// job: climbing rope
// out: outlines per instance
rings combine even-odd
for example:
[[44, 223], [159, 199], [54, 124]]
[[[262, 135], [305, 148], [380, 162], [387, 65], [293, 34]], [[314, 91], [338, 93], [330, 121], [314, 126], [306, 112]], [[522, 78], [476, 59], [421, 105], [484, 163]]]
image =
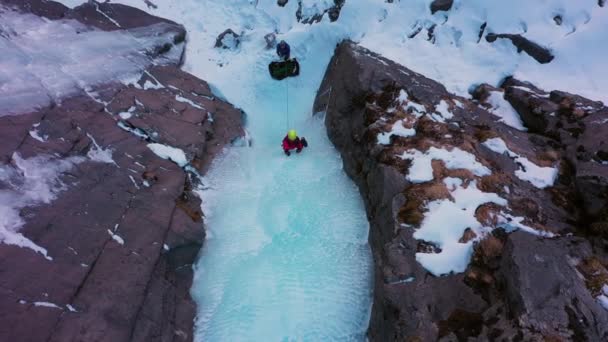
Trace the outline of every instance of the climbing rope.
[[287, 124], [286, 130], [287, 130], [291, 129], [290, 125], [289, 110], [289, 83], [288, 85], [289, 79], [287, 79], [285, 80], [286, 88], [286, 126]]

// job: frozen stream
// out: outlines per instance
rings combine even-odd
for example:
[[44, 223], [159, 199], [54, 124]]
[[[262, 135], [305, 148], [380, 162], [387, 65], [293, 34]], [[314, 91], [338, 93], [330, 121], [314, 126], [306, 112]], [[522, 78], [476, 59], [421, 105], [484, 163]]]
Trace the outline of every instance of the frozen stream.
[[[228, 52], [218, 57], [233, 71], [225, 76], [232, 78], [215, 83], [228, 99], [247, 113], [247, 127], [253, 140], [252, 147], [233, 148], [215, 162], [205, 182], [213, 188], [202, 193], [208, 235], [197, 267], [192, 292], [199, 306], [196, 341], [363, 341], [368, 324], [372, 287], [372, 261], [367, 239], [369, 228], [362, 201], [355, 186], [343, 171], [340, 157], [327, 138], [322, 118], [312, 118], [311, 109], [315, 94], [338, 37], [324, 36], [325, 32], [317, 29], [317, 37], [307, 31], [298, 32], [287, 38], [292, 44], [293, 53], [301, 60], [303, 73], [300, 78], [274, 82], [268, 75], [267, 64], [274, 56], [274, 50], [266, 51], [258, 40], [255, 45], [244, 43], [239, 52]], [[311, 144], [302, 154], [287, 158], [282, 152], [280, 143], [288, 127], [296, 128]], [[196, 45], [189, 50], [188, 64], [196, 74], [196, 60], [209, 57], [197, 54]], [[224, 7], [217, 5], [218, 16], [225, 17], [228, 11], [234, 12], [234, 5]], [[255, 27], [268, 18], [248, 18]], [[250, 6], [248, 16], [261, 15]], [[289, 127], [286, 113], [289, 92]]]

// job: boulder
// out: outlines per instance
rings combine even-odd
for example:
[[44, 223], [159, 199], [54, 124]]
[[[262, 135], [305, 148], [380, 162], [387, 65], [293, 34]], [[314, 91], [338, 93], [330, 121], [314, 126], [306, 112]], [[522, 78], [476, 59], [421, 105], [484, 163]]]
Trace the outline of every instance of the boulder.
[[508, 307], [511, 314], [518, 318], [519, 325], [526, 332], [540, 333], [545, 336], [551, 335], [566, 340], [583, 340], [598, 341], [608, 339], [608, 313], [593, 296], [577, 269], [578, 263], [592, 255], [591, 247], [584, 239], [569, 237], [557, 239], [541, 239], [523, 232], [517, 232], [510, 235], [506, 245], [500, 272], [505, 281]]
[[516, 48], [517, 48], [518, 52], [524, 51], [530, 56], [542, 64], [550, 63], [554, 59], [553, 55], [549, 49], [545, 48], [538, 44], [529, 40], [526, 38], [518, 34], [498, 34], [490, 33], [486, 35], [486, 40], [491, 43], [495, 41], [500, 38], [512, 40], [511, 41]]
[[453, 0], [434, 0], [430, 5], [431, 13], [434, 14], [439, 11], [448, 11], [452, 8], [453, 2]]

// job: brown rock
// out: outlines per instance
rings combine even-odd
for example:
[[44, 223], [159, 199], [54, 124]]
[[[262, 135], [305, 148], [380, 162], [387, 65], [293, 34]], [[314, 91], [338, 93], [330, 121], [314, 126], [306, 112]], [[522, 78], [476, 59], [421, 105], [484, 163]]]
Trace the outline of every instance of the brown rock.
[[470, 228], [466, 228], [464, 232], [462, 237], [459, 240], [460, 243], [466, 243], [476, 238], [477, 238], [477, 234]]

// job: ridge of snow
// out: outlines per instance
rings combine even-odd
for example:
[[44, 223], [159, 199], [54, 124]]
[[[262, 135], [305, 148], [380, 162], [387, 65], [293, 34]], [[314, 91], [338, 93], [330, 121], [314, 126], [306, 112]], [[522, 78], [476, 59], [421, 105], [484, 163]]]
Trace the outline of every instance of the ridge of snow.
[[94, 2], [95, 7], [96, 11], [97, 12], [101, 14], [116, 26], [120, 28], [121, 28], [121, 25], [115, 20], [108, 15], [99, 8], [99, 4], [96, 2]]
[[504, 123], [509, 126], [522, 131], [527, 131], [527, 128], [524, 126], [520, 116], [510, 103], [504, 99], [503, 93], [499, 91], [491, 91], [487, 101], [493, 108], [489, 111], [502, 119], [498, 120]]
[[512, 215], [504, 213], [498, 216], [499, 220], [499, 224], [498, 226], [504, 229], [508, 232], [511, 232], [519, 229], [528, 233], [541, 237], [552, 238], [556, 236], [556, 234], [550, 232], [542, 231], [537, 230], [526, 225], [522, 223], [525, 219], [522, 217], [516, 217]]
[[186, 103], [198, 109], [203, 110], [205, 109], [200, 105], [196, 103], [191, 100], [186, 98], [179, 95], [176, 95], [175, 98], [178, 102]]

